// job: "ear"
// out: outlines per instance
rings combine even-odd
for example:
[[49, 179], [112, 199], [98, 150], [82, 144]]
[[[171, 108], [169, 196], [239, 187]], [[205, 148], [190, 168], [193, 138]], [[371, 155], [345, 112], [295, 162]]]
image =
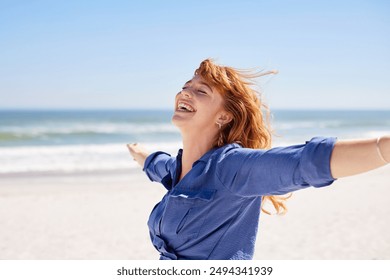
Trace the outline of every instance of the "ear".
[[225, 125], [232, 121], [233, 117], [232, 114], [226, 111], [224, 111], [220, 113], [218, 117], [218, 123], [222, 124], [220, 125]]

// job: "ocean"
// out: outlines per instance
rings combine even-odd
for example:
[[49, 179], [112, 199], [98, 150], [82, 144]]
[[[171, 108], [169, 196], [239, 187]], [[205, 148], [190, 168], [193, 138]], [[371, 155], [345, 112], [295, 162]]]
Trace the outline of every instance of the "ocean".
[[[162, 150], [175, 154], [181, 146], [180, 133], [171, 123], [172, 112], [167, 110], [54, 110], [39, 111], [35, 110], [2, 110], [0, 114], [0, 176], [30, 174], [69, 174], [89, 172], [125, 172], [138, 167], [132, 159], [126, 147], [126, 143], [138, 142], [143, 144], [151, 151]], [[301, 110], [273, 110], [272, 115], [272, 125], [276, 135], [273, 141], [273, 146], [282, 146], [303, 143], [315, 136], [333, 136], [343, 139], [376, 137], [381, 135], [390, 134], [390, 111], [339, 111], [323, 110], [319, 111]]]

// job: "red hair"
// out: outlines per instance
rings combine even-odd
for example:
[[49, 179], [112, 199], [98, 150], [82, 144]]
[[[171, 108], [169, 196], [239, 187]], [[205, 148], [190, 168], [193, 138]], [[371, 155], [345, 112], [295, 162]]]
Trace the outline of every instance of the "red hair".
[[[236, 69], [230, 67], [217, 65], [210, 59], [203, 60], [198, 69], [196, 69], [194, 74], [198, 75], [213, 87], [217, 89], [224, 99], [224, 109], [232, 114], [233, 119], [229, 123], [222, 127], [220, 133], [215, 140], [214, 146], [220, 147], [230, 143], [237, 143], [246, 148], [259, 149], [267, 149], [271, 148], [272, 136], [271, 126], [269, 120], [270, 112], [267, 106], [260, 100], [260, 93], [253, 88], [254, 83], [253, 79], [262, 75], [259, 73], [254, 73], [249, 71]], [[277, 196], [263, 196], [262, 202], [269, 201], [272, 203], [278, 214], [285, 213], [287, 209], [284, 202], [289, 196], [285, 197]], [[262, 211], [268, 214], [271, 214], [265, 210], [262, 205]]]

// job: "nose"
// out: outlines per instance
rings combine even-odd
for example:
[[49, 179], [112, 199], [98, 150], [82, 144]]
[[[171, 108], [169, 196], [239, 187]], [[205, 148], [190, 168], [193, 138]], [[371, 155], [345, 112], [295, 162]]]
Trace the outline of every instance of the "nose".
[[192, 97], [192, 93], [191, 90], [187, 89], [182, 89], [181, 93], [180, 91], [181, 95], [182, 95], [188, 98], [191, 98]]

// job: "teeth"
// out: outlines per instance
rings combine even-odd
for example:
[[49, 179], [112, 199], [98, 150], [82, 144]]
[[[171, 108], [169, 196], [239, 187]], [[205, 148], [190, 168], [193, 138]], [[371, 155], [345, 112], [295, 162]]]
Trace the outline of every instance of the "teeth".
[[181, 102], [179, 102], [178, 105], [178, 109], [185, 110], [190, 112], [194, 112], [195, 111], [194, 108], [193, 108], [189, 105], [185, 103]]

